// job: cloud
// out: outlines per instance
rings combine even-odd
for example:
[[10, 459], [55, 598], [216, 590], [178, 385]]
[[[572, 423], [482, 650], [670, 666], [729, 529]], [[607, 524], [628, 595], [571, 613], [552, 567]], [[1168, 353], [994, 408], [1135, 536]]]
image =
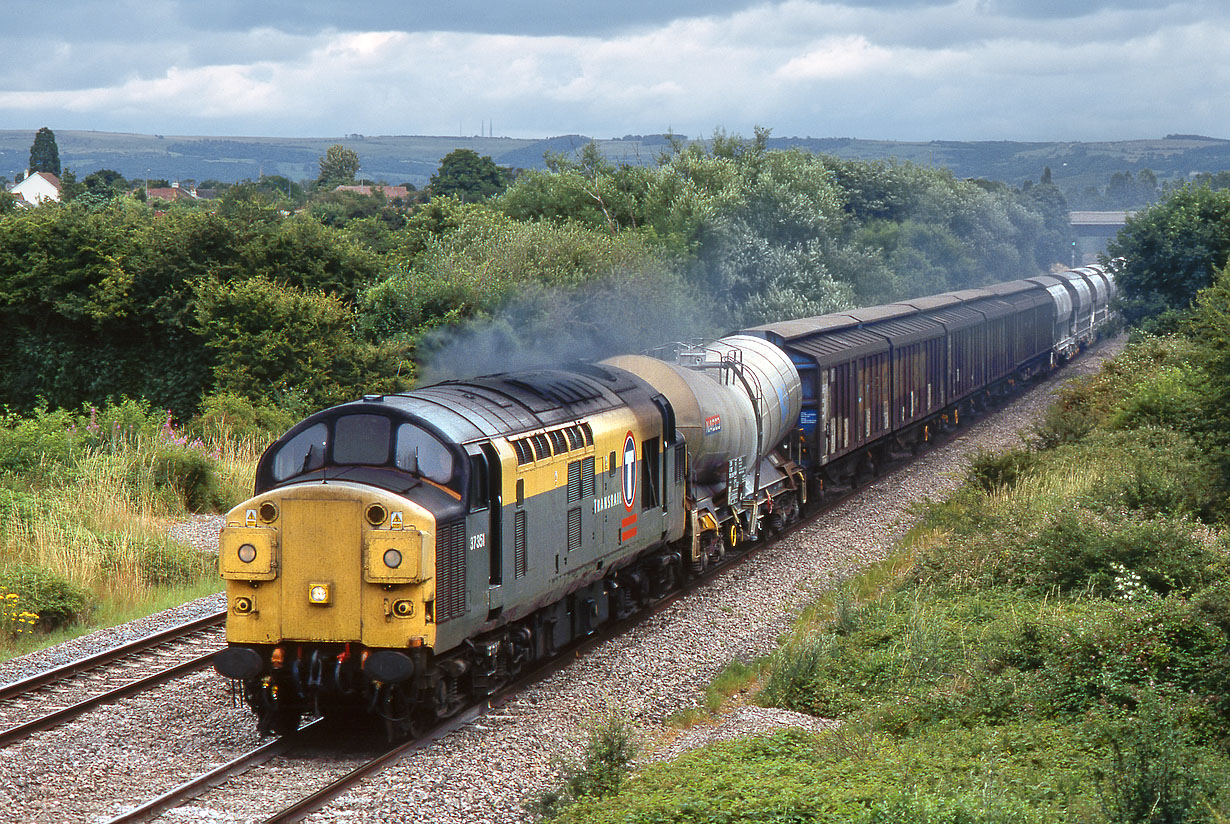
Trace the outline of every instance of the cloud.
[[430, 5], [415, 16], [400, 2], [354, 4], [344, 9], [323, 2], [111, 3], [69, 1], [60, 28], [41, 22], [0, 34], [8, 58], [0, 70], [0, 117], [9, 123], [167, 133], [305, 135], [478, 133], [480, 121], [495, 120], [498, 134], [525, 136], [577, 133], [606, 136], [667, 130], [696, 135], [721, 127], [748, 135], [758, 123], [781, 135], [844, 135], [909, 139], [1110, 139], [1189, 131], [1230, 134], [1230, 114], [1222, 95], [1230, 53], [1230, 12], [1207, 0], [1072, 0], [852, 0], [829, 2], [624, 3], [566, 7], [527, 0], [479, 6], [478, 0]]

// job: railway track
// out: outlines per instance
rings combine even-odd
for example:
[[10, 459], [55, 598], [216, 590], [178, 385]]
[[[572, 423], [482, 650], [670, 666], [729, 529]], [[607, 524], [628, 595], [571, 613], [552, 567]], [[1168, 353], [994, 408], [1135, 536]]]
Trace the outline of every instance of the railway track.
[[0, 748], [72, 719], [99, 706], [136, 694], [211, 665], [213, 653], [223, 646], [224, 612], [217, 612], [16, 682], [0, 686]]
[[[473, 703], [413, 739], [377, 747], [368, 757], [354, 759], [354, 767], [331, 770], [331, 775], [317, 782], [318, 788], [262, 819], [263, 824], [285, 824], [302, 820], [378, 772], [462, 728], [512, 700], [520, 691], [569, 665], [576, 658], [664, 612], [675, 603], [741, 566], [794, 532], [808, 527], [858, 491], [856, 487], [832, 491], [818, 501], [809, 502], [805, 515], [777, 535], [748, 544], [707, 569], [703, 575], [691, 578], [637, 614], [607, 625], [516, 680], [485, 701]], [[152, 820], [174, 809], [183, 807], [217, 789], [280, 758], [288, 758], [294, 751], [328, 750], [332, 740], [334, 748], [339, 736], [352, 734], [339, 731], [324, 719], [315, 719], [292, 735], [283, 736], [253, 749], [107, 821], [107, 824], [129, 824]], [[876, 477], [886, 477], [909, 467], [913, 457], [903, 457], [881, 468]], [[931, 441], [931, 448], [939, 448], [960, 435], [964, 427], [937, 434]], [[248, 776], [244, 781], [267, 787], [261, 779]]]
[[[805, 528], [857, 490], [850, 489], [810, 506], [807, 515], [773, 538], [757, 541], [708, 569], [704, 575], [689, 580], [639, 613], [608, 625], [564, 650], [484, 701], [473, 703], [413, 739], [375, 747], [371, 756], [359, 758], [353, 768], [331, 771], [340, 775], [322, 780], [318, 788], [262, 819], [263, 824], [284, 824], [300, 821], [350, 790], [366, 778], [458, 730], [511, 701], [521, 690], [550, 676], [594, 648], [659, 615], [682, 598], [693, 593], [751, 559], [797, 529]], [[234, 780], [298, 750], [328, 749], [332, 740], [335, 747], [339, 735], [350, 736], [324, 719], [315, 719], [292, 734], [279, 737], [187, 781], [107, 821], [107, 824], [133, 824], [154, 819], [178, 807], [183, 807]], [[888, 475], [909, 465], [904, 459], [885, 469], [882, 475]], [[935, 441], [937, 446], [949, 440], [947, 436]]]

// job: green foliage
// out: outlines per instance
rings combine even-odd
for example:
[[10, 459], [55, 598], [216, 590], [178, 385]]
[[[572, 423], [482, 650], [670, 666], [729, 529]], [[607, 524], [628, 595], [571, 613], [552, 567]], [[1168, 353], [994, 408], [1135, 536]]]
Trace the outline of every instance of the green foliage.
[[38, 629], [45, 631], [62, 627], [84, 616], [87, 611], [87, 596], [84, 590], [48, 569], [32, 565], [5, 561], [0, 567], [0, 590], [18, 595], [17, 606], [38, 616]]
[[192, 512], [218, 511], [225, 508], [221, 492], [217, 466], [213, 459], [196, 449], [183, 445], [173, 443], [159, 445], [152, 456], [148, 469], [149, 475], [155, 487], [173, 491], [183, 502], [185, 507]]
[[601, 799], [615, 794], [626, 779], [637, 753], [637, 743], [631, 727], [612, 711], [590, 725], [587, 732], [587, 739], [581, 760], [577, 765], [565, 768], [564, 783], [560, 788], [546, 792], [538, 800], [527, 805], [529, 811], [544, 820], [553, 820], [569, 807], [584, 799]]
[[861, 821], [867, 824], [1024, 824], [1038, 820], [1036, 813], [1025, 804], [975, 798], [970, 796], [950, 798], [914, 795], [910, 796], [900, 796], [892, 800], [876, 802]]
[[118, 533], [100, 533], [91, 536], [91, 552], [97, 554], [101, 573], [115, 580], [130, 581], [142, 588], [183, 586], [199, 581], [206, 575], [216, 570], [215, 564], [207, 557], [186, 547], [174, 544], [164, 536], [136, 536]]
[[980, 449], [970, 460], [968, 480], [985, 492], [994, 492], [1012, 488], [1022, 476], [1029, 471], [1034, 462], [1034, 455], [1026, 448], [1009, 450], [1001, 452], [991, 452]]
[[1174, 706], [1167, 703], [1152, 690], [1146, 690], [1135, 714], [1107, 726], [1111, 754], [1100, 778], [1099, 794], [1107, 819], [1118, 824], [1179, 824], [1183, 822], [1208, 820], [1208, 812], [1220, 789], [1216, 782], [1226, 776], [1214, 774], [1191, 739], [1191, 734]]
[[297, 420], [289, 412], [275, 407], [255, 404], [246, 398], [229, 392], [219, 391], [206, 396], [202, 401], [200, 414], [193, 422], [194, 429], [210, 438], [230, 441], [260, 439], [279, 435], [289, 429]]
[[360, 161], [357, 153], [341, 144], [335, 144], [328, 147], [324, 156], [319, 159], [319, 172], [316, 184], [317, 189], [332, 189], [339, 185], [353, 184], [360, 167]]
[[916, 736], [897, 738], [853, 727], [816, 737], [795, 729], [707, 747], [666, 763], [650, 765], [638, 773], [617, 796], [586, 800], [565, 811], [558, 821], [591, 824], [642, 822], [657, 824], [730, 824], [734, 822], [813, 822], [827, 824], [898, 821], [909, 822], [990, 822], [1002, 824], [1096, 820], [1097, 801], [1089, 796], [1089, 779], [1098, 758], [1072, 729], [1046, 724], [1031, 726], [1008, 724], [998, 728], [923, 730]]
[[485, 199], [500, 194], [508, 185], [511, 178], [509, 171], [497, 166], [489, 156], [481, 156], [469, 149], [457, 149], [442, 157], [438, 170], [430, 178], [430, 187], [433, 195], [452, 197], [464, 202], [472, 202]]
[[[195, 412], [202, 396], [222, 387], [215, 382], [217, 359], [197, 318], [201, 302], [210, 302], [217, 287], [241, 288], [240, 283], [269, 274], [301, 291], [310, 301], [327, 293], [348, 302], [380, 276], [383, 267], [377, 253], [339, 229], [329, 228], [306, 216], [287, 217], [258, 190], [237, 185], [217, 210], [172, 208], [155, 221], [146, 206], [120, 198], [98, 209], [71, 204], [54, 210], [30, 210], [0, 221], [0, 366], [8, 377], [0, 386], [0, 402], [22, 411], [33, 409], [41, 398], [50, 407], [68, 407], [122, 396], [146, 397], [186, 418]], [[392, 357], [376, 373], [397, 372], [397, 351], [371, 350], [372, 358]], [[347, 348], [359, 347], [352, 319], [342, 332]], [[359, 395], [366, 388], [355, 371], [345, 396]], [[291, 357], [313, 357], [307, 350]]]
[[[414, 256], [395, 272], [366, 291], [359, 304], [359, 328], [368, 339], [414, 342], [424, 372], [437, 377], [513, 369], [533, 358], [567, 360], [637, 351], [651, 344], [692, 335], [706, 320], [684, 284], [660, 262], [647, 240], [634, 232], [612, 235], [575, 224], [521, 223], [484, 207], [436, 201], [415, 215], [404, 234]], [[468, 323], [458, 330], [447, 327]]]
[[[1050, 406], [1033, 432], [1037, 445], [1046, 449], [1065, 443], [1077, 442], [1098, 428], [1128, 428], [1151, 425], [1184, 427], [1201, 413], [1202, 404], [1191, 392], [1200, 392], [1204, 376], [1198, 368], [1199, 350], [1193, 342], [1179, 337], [1162, 338], [1144, 334], [1133, 337], [1132, 343], [1121, 355], [1106, 363], [1098, 373], [1069, 381], [1060, 389], [1058, 402]], [[1159, 382], [1165, 384], [1164, 392], [1158, 389]], [[1175, 393], [1175, 398], [1168, 397], [1166, 393]]]
[[1122, 314], [1130, 324], [1140, 324], [1168, 309], [1184, 309], [1192, 303], [1198, 291], [1213, 284], [1214, 269], [1225, 265], [1230, 256], [1230, 191], [1188, 185], [1176, 191], [1159, 204], [1129, 217], [1125, 226], [1107, 246], [1108, 259], [1122, 258], [1115, 268]]
[[1203, 402], [1196, 405], [1188, 420], [1196, 436], [1212, 457], [1219, 469], [1219, 489], [1223, 498], [1230, 497], [1230, 265], [1219, 270], [1214, 284], [1198, 295], [1188, 334], [1198, 348], [1198, 357], [1193, 359], [1201, 366], [1203, 382], [1194, 382], [1202, 388]]
[[69, 431], [74, 422], [73, 416], [63, 411], [49, 412], [44, 411], [32, 417], [22, 417], [9, 413], [0, 417], [0, 476], [38, 478], [44, 476], [54, 468], [69, 464], [73, 454], [73, 441]]
[[38, 172], [44, 172], [60, 176], [61, 172], [61, 166], [58, 148], [54, 133], [49, 127], [42, 127], [37, 131], [30, 149], [28, 168], [31, 173]]
[[206, 348], [214, 354], [213, 381], [218, 390], [246, 397], [259, 404], [277, 406], [297, 415], [347, 399], [360, 384], [374, 391], [394, 391], [399, 384], [381, 349], [356, 340], [351, 332], [355, 317], [349, 308], [338, 299], [322, 293], [281, 286], [261, 277], [227, 283], [203, 282], [198, 286], [197, 327]]
[[406, 214], [399, 202], [390, 202], [380, 188], [370, 195], [352, 191], [331, 191], [323, 193], [313, 198], [310, 208], [311, 215], [324, 226], [352, 228], [352, 238], [364, 238], [366, 246], [382, 253], [391, 250], [390, 237], [392, 232], [405, 226]]

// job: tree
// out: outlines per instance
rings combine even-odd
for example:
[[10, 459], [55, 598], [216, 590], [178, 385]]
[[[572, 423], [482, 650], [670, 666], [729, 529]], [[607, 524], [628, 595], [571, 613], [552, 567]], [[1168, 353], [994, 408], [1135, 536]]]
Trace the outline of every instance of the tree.
[[442, 158], [440, 168], [431, 178], [430, 186], [434, 195], [455, 196], [464, 201], [481, 200], [503, 192], [511, 181], [511, 172], [496, 165], [490, 156], [480, 156], [470, 149], [457, 149]]
[[1044, 166], [1040, 181], [1041, 184], [1047, 185], [1052, 184], [1052, 172], [1049, 166]]
[[53, 174], [59, 177], [61, 173], [61, 165], [58, 148], [54, 133], [49, 127], [42, 127], [37, 132], [30, 150], [29, 163], [29, 172], [45, 172]]
[[357, 153], [340, 144], [335, 144], [328, 147], [325, 156], [319, 158], [319, 173], [316, 183], [317, 189], [332, 189], [339, 185], [353, 184], [360, 167], [360, 161]]
[[1225, 266], [1230, 255], [1230, 191], [1189, 186], [1178, 190], [1167, 200], [1129, 217], [1123, 229], [1108, 243], [1107, 258], [1124, 258], [1116, 270], [1124, 318], [1134, 325], [1166, 310], [1185, 310], [1200, 289], [1211, 285], [1216, 267]]

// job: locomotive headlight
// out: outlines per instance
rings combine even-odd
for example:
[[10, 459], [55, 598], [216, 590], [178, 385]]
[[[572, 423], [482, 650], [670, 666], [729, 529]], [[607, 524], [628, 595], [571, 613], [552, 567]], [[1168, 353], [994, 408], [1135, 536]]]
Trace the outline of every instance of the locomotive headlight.
[[330, 603], [330, 588], [328, 584], [324, 583], [313, 583], [309, 585], [308, 596], [309, 603], [319, 605], [326, 605]]
[[255, 560], [257, 553], [255, 546], [250, 543], [245, 543], [240, 546], [237, 551], [237, 555], [240, 560], [245, 563], [251, 563]]
[[401, 552], [393, 547], [385, 551], [383, 555], [384, 564], [391, 569], [396, 569], [401, 565], [403, 558]]

